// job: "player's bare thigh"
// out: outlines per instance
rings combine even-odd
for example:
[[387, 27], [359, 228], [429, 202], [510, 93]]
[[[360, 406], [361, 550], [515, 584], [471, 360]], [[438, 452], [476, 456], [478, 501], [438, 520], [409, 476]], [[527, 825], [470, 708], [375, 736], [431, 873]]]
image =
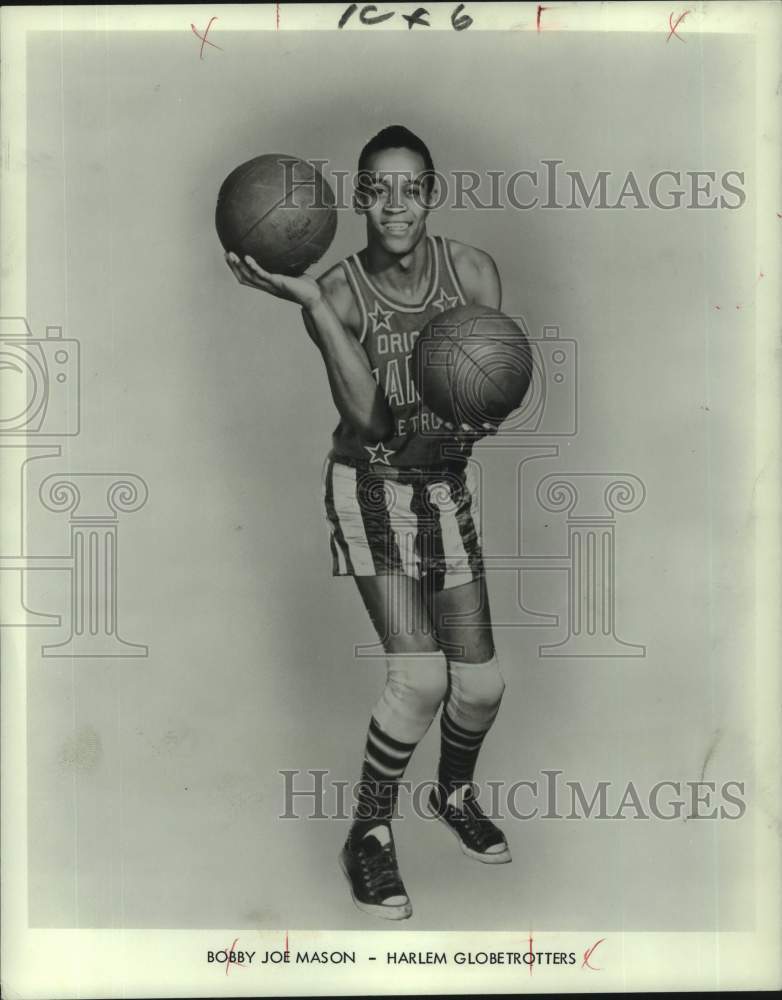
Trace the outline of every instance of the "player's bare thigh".
[[460, 586], [430, 593], [422, 583], [402, 574], [389, 574], [369, 577], [354, 577], [368, 612], [387, 653], [435, 652], [440, 648], [447, 657], [465, 662], [485, 663], [495, 654], [488, 595], [484, 576]]
[[452, 588], [436, 591], [428, 597], [430, 617], [439, 646], [448, 658], [465, 662], [478, 663], [487, 662], [495, 654], [488, 595], [485, 578], [481, 576], [474, 581]]
[[428, 605], [420, 582], [401, 573], [392, 573], [373, 576], [355, 576], [356, 584], [379, 637], [387, 653], [416, 653], [437, 652], [439, 648], [434, 632]]

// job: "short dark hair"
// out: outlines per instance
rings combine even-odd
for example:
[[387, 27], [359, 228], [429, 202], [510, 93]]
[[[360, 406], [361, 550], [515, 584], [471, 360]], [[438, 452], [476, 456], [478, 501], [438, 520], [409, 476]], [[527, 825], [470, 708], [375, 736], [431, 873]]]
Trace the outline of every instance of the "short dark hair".
[[429, 182], [433, 183], [434, 166], [430, 151], [425, 142], [403, 125], [391, 125], [382, 129], [366, 143], [360, 154], [358, 164], [358, 175], [367, 170], [367, 163], [371, 156], [378, 152], [388, 149], [397, 148], [403, 148], [408, 149], [420, 155], [424, 161], [426, 172], [429, 176]]

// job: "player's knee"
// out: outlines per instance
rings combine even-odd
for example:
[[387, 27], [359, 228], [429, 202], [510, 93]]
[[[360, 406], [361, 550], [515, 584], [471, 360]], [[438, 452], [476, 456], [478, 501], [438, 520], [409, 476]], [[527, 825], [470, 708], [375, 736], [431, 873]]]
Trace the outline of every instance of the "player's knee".
[[389, 662], [388, 684], [394, 689], [396, 695], [400, 700], [418, 705], [423, 712], [434, 714], [445, 696], [448, 682], [447, 664], [444, 656], [440, 652], [387, 658]]
[[457, 661], [450, 661], [451, 685], [451, 712], [469, 728], [490, 724], [497, 712], [506, 687], [496, 655], [484, 663], [469, 663]]
[[405, 742], [416, 742], [423, 737], [446, 693], [448, 677], [446, 660], [441, 652], [393, 655], [387, 657], [387, 681], [383, 692], [374, 712], [375, 717], [382, 728], [392, 736]]

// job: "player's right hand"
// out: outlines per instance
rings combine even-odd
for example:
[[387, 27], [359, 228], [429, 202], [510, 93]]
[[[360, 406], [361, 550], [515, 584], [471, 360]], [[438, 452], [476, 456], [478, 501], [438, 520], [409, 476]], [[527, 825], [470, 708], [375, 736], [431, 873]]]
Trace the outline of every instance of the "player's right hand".
[[307, 275], [297, 277], [267, 272], [249, 255], [242, 259], [232, 252], [228, 252], [225, 256], [226, 261], [240, 284], [260, 290], [286, 300], [294, 302], [304, 308], [311, 309], [321, 301], [321, 290], [316, 281]]

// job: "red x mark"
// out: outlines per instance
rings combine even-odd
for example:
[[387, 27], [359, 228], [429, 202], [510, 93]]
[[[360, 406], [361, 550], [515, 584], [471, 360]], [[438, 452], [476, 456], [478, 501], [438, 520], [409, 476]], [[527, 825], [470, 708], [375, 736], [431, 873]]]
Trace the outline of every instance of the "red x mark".
[[229, 949], [225, 949], [227, 953], [227, 960], [225, 968], [225, 975], [227, 976], [232, 965], [238, 968], [245, 969], [248, 967], [236, 962], [232, 962], [230, 957], [235, 949], [239, 939], [237, 937], [233, 942]]
[[692, 12], [691, 10], [687, 10], [678, 17], [674, 23], [673, 19], [674, 15], [672, 11], [669, 17], [669, 23], [670, 31], [666, 39], [666, 44], [673, 35], [686, 44], [686, 40], [679, 36], [676, 30], [679, 25], [688, 14]]
[[207, 44], [222, 51], [221, 47], [212, 42], [207, 39], [207, 36], [213, 22], [218, 19], [215, 15], [210, 20], [204, 32], [203, 36], [199, 34], [198, 29], [191, 23], [192, 32], [201, 40], [200, 59], [203, 59], [203, 55], [204, 45]]
[[605, 939], [600, 939], [583, 953], [583, 960], [581, 968], [587, 968], [593, 971], [602, 971], [601, 968], [596, 968], [590, 964], [590, 959], [592, 955], [597, 948]]

